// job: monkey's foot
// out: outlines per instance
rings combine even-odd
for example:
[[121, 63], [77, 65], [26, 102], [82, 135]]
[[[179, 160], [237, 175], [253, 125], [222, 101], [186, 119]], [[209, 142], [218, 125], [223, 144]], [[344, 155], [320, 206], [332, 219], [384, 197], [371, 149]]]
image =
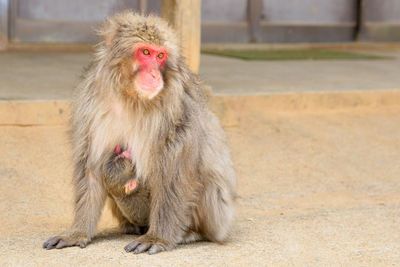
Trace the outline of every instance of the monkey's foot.
[[118, 155], [114, 158], [114, 162], [121, 158], [126, 159], [124, 158], [131, 160], [132, 158], [132, 156], [129, 148], [129, 146], [127, 150], [123, 151], [122, 150], [120, 146], [121, 145], [117, 145], [114, 152], [116, 152], [114, 153]]
[[75, 246], [79, 246], [81, 248], [85, 248], [90, 241], [84, 234], [74, 234], [70, 236], [56, 236], [49, 239], [43, 243], [43, 248], [47, 249], [51, 249], [55, 248], [59, 249], [67, 247]]
[[125, 193], [126, 194], [128, 195], [134, 191], [137, 186], [137, 184], [136, 179], [132, 179], [130, 180], [126, 183], [124, 187]]
[[130, 243], [124, 248], [126, 252], [132, 252], [136, 254], [142, 253], [147, 251], [148, 254], [153, 254], [171, 249], [173, 247], [169, 245], [168, 246], [168, 242], [164, 240], [146, 234], [146, 235], [140, 237], [136, 240]]

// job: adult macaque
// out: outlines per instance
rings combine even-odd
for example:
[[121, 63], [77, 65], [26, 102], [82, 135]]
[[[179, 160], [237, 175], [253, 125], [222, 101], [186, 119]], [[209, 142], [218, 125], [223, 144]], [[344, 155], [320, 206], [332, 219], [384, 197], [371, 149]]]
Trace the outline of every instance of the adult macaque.
[[127, 252], [141, 253], [146, 251], [150, 254], [174, 248], [178, 244], [204, 239], [221, 243], [227, 239], [233, 219], [235, 192], [235, 176], [223, 131], [217, 119], [207, 107], [207, 90], [183, 62], [177, 43], [177, 39], [169, 26], [161, 18], [140, 16], [126, 11], [107, 20], [101, 32], [104, 39], [97, 47], [94, 60], [88, 69], [74, 99], [72, 130], [75, 195], [75, 218], [70, 231], [45, 241], [43, 247], [47, 249], [75, 246], [85, 247], [92, 240], [106, 197], [110, 198], [113, 213], [118, 219], [124, 233], [144, 234], [125, 247]]

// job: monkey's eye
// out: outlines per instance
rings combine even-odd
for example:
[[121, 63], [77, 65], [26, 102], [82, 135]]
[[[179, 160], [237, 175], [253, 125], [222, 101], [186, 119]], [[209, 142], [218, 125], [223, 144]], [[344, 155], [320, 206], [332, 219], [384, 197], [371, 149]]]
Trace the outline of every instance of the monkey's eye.
[[160, 53], [159, 55], [158, 53], [158, 58], [162, 59], [164, 57], [164, 53]]
[[150, 53], [148, 49], [144, 49], [143, 52], [144, 55], [150, 55]]

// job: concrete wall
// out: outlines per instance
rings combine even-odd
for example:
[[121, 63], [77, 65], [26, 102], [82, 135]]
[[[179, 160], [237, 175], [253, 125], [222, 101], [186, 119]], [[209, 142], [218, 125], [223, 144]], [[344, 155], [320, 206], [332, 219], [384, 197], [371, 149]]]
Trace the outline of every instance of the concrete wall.
[[258, 39], [262, 42], [345, 42], [353, 40], [356, 23], [356, 0], [289, 0], [285, 1], [275, 0], [263, 0], [263, 7], [261, 17], [261, 28], [260, 35]]
[[356, 1], [352, 0], [288, 0], [284, 1], [278, 0], [263, 0], [263, 4], [262, 19], [267, 22], [302, 23], [328, 24], [345, 23], [355, 23], [355, 7]]
[[71, 21], [101, 21], [108, 15], [122, 10], [128, 7], [133, 9], [137, 9], [137, 1], [125, 0], [66, 0], [18, 0], [17, 11], [19, 17], [25, 19], [39, 19], [48, 20]]
[[7, 13], [8, 15], [8, 11], [9, 5], [8, 7], [8, 2], [4, 0], [0, 0], [0, 50], [2, 50], [6, 48], [7, 47], [8, 39], [8, 18]]
[[[92, 30], [109, 14], [128, 8], [138, 10], [138, 0], [21, 0], [0, 0], [0, 9], [8, 2], [10, 6], [10, 24], [8, 30], [10, 39], [14, 41], [33, 42], [93, 42], [97, 40]], [[340, 42], [353, 41], [356, 35], [357, 27], [357, 0], [259, 0], [261, 4], [261, 9], [257, 15], [259, 27], [256, 40], [263, 42]], [[247, 42], [251, 39], [248, 22], [247, 0], [202, 0], [202, 42]], [[365, 21], [359, 39], [370, 40], [400, 40], [400, 0], [364, 0], [363, 17]], [[161, 0], [147, 0], [147, 11], [151, 13], [160, 14]], [[0, 12], [0, 27], [4, 27], [3, 21], [8, 21]]]
[[375, 41], [400, 41], [400, 0], [364, 0], [364, 5], [363, 12], [364, 22], [361, 29], [360, 36], [360, 40]]
[[400, 0], [364, 0], [367, 7], [365, 11], [365, 18], [366, 22], [382, 22], [400, 24]]

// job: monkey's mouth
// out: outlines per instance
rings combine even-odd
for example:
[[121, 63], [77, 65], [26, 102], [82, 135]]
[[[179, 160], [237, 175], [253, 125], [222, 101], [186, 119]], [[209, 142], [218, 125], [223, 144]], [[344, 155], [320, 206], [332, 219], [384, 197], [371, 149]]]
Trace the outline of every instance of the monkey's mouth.
[[152, 73], [142, 73], [144, 74], [139, 74], [136, 80], [135, 81], [135, 86], [141, 95], [142, 95], [150, 99], [157, 95], [162, 89], [163, 87], [163, 81], [161, 75], [156, 75]]

